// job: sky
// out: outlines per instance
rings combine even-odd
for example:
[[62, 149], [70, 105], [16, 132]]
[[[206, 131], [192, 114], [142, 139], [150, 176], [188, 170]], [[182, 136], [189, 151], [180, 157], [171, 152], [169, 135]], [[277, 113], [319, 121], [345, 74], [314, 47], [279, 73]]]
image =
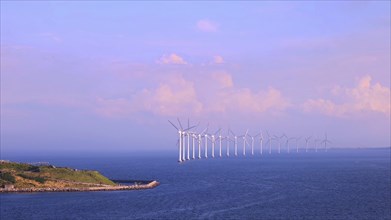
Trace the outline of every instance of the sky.
[[311, 136], [322, 139], [326, 131], [333, 148], [389, 147], [390, 143], [390, 1], [329, 1], [186, 2], [69, 1], [1, 1], [1, 154], [35, 152], [72, 153], [105, 152], [156, 152], [176, 150], [177, 133], [167, 120], [177, 122], [178, 116], [186, 128], [188, 117], [191, 125], [200, 123], [196, 130], [201, 131], [209, 124], [210, 134], [222, 127], [225, 134], [229, 128], [239, 135], [247, 130], [254, 135], [261, 131], [279, 135], [285, 133], [288, 137]]

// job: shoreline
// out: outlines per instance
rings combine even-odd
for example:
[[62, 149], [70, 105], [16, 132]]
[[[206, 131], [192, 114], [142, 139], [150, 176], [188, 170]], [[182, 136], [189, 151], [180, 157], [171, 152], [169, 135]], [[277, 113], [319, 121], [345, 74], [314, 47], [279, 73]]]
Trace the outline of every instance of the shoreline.
[[152, 189], [161, 184], [155, 180], [148, 183], [149, 184], [132, 185], [128, 185], [106, 186], [88, 187], [78, 188], [74, 188], [70, 187], [64, 188], [32, 188], [8, 189], [0, 188], [0, 193], [21, 193], [42, 192], [76, 192], [109, 191], [118, 191], [133, 190], [137, 190]]

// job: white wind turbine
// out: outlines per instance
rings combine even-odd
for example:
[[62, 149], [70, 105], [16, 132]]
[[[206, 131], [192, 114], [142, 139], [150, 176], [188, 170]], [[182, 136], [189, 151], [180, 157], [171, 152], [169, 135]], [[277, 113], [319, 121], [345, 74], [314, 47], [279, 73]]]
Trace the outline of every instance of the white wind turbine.
[[238, 148], [237, 143], [238, 145], [237, 138], [237, 137], [232, 130], [229, 130], [232, 134], [234, 137], [234, 150], [235, 156], [238, 156]]
[[208, 135], [207, 131], [208, 131], [209, 124], [208, 123], [207, 129], [204, 136], [205, 140], [205, 158], [208, 158]]
[[229, 144], [231, 140], [230, 137], [229, 131], [228, 129], [227, 136], [225, 137], [227, 141], [226, 144], [226, 149], [227, 147], [226, 152], [226, 156], [229, 157], [230, 155], [230, 144]]
[[301, 138], [302, 137], [297, 137], [296, 139], [295, 137], [296, 150], [297, 154], [299, 151], [299, 147], [298, 142]]
[[219, 156], [221, 159], [222, 155], [222, 141], [221, 128], [219, 130]]
[[[215, 152], [215, 146], [216, 138], [215, 138], [217, 133], [222, 129], [219, 129], [219, 130], [215, 132], [215, 133], [211, 135], [212, 149], [212, 158], [216, 157], [215, 156], [214, 154]], [[221, 148], [220, 149], [221, 151]]]
[[197, 137], [195, 133], [192, 133], [192, 159], [195, 159], [195, 140]]
[[[196, 133], [197, 132], [193, 132], [189, 131], [189, 135], [191, 135], [192, 139], [192, 159], [195, 159], [195, 139], [197, 138]], [[190, 128], [190, 123], [188, 118], [188, 128]], [[199, 123], [196, 125], [191, 127], [196, 127], [194, 128], [198, 127]], [[189, 149], [188, 150], [189, 152]], [[188, 154], [189, 156], [189, 153]]]
[[327, 143], [333, 144], [332, 143], [332, 142], [328, 140], [327, 133], [325, 133], [325, 139], [321, 142], [324, 143], [325, 149], [326, 153], [327, 151]]
[[190, 133], [188, 132], [186, 132], [187, 138], [187, 160], [190, 160]]
[[248, 136], [251, 138], [251, 151], [252, 157], [254, 154], [254, 143], [256, 135], [255, 137], [249, 134]]
[[176, 126], [172, 122], [168, 120], [171, 125], [176, 129], [177, 129], [179, 137], [179, 150], [178, 148], [179, 156], [178, 161], [180, 162], [185, 161], [184, 152], [184, 138], [183, 138], [185, 131], [186, 131], [194, 127], [195, 126], [185, 129], [184, 130], [180, 122], [179, 118], [176, 119], [178, 120], [180, 127], [180, 129]]
[[269, 142], [269, 154], [271, 154], [272, 144], [272, 139], [273, 141], [272, 137], [268, 132], [267, 130], [266, 132], [268, 137], [268, 141], [266, 142], [266, 146]]
[[289, 141], [294, 140], [292, 139], [296, 139], [294, 137], [288, 138], [288, 136], [286, 142], [287, 152], [290, 153], [290, 146]]
[[308, 143], [312, 137], [313, 136], [310, 136], [305, 138], [306, 146], [306, 152], [308, 152]]
[[262, 156], [263, 152], [263, 135], [261, 130], [260, 132], [257, 136], [256, 134], [257, 137], [259, 134], [260, 139], [259, 137], [260, 141], [260, 153]]
[[317, 152], [318, 147], [317, 146], [317, 142], [321, 141], [319, 140], [318, 138], [314, 140], [315, 146], [315, 152]]
[[246, 140], [248, 133], [248, 128], [245, 134], [245, 135], [238, 136], [241, 137], [243, 138], [243, 156], [246, 156], [246, 150], [247, 138]]
[[201, 159], [201, 152], [202, 138], [203, 133], [208, 129], [206, 127], [202, 132], [198, 134], [198, 158]]
[[285, 134], [281, 135], [283, 136], [278, 136], [274, 135], [274, 138], [277, 139], [278, 143], [278, 153], [282, 152], [281, 151], [281, 141], [280, 141], [284, 136], [285, 138]]

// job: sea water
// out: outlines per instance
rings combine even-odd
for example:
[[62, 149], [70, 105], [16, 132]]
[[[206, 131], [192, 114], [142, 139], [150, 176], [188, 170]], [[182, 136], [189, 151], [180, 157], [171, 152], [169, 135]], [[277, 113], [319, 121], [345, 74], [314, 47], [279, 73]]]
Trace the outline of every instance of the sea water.
[[390, 149], [357, 149], [355, 150], [332, 150], [328, 152], [290, 153], [259, 154], [226, 158], [213, 158], [192, 160], [178, 164], [175, 152], [171, 155], [126, 155], [59, 157], [50, 156], [42, 157], [23, 156], [3, 159], [10, 159], [23, 162], [46, 161], [58, 166], [67, 166], [80, 169], [94, 169], [113, 179], [158, 180], [162, 185], [150, 190], [99, 192], [35, 193], [0, 194], [0, 220], [13, 219], [391, 219], [391, 184]]

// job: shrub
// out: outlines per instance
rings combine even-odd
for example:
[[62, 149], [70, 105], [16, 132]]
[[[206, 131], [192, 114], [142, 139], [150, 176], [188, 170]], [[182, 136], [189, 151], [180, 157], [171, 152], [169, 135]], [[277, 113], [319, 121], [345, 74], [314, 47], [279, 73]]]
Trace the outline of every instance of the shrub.
[[17, 175], [23, 178], [32, 180], [36, 181], [40, 183], [43, 183], [47, 180], [42, 177], [34, 177], [23, 174], [19, 174]]
[[0, 173], [0, 179], [11, 183], [15, 183], [16, 182], [15, 178], [12, 174], [8, 173]]
[[30, 166], [28, 169], [28, 171], [35, 172], [40, 172], [40, 167], [36, 166]]

